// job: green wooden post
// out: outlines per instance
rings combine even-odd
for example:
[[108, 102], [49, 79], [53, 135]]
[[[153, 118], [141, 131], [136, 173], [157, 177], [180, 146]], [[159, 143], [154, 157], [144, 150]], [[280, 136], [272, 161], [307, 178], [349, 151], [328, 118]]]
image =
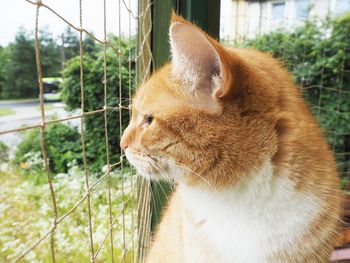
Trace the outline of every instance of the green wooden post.
[[153, 65], [153, 69], [156, 69], [160, 67], [169, 60], [169, 48], [168, 33], [170, 22], [170, 17], [172, 10], [176, 10], [176, 0], [153, 0], [152, 17], [152, 45]]
[[[170, 53], [168, 37], [168, 33], [170, 22], [171, 11], [174, 10], [185, 18], [200, 26], [204, 31], [208, 32], [213, 38], [219, 39], [220, 13], [220, 0], [153, 0], [152, 13], [152, 38], [153, 70], [157, 69], [169, 61]], [[151, 187], [152, 187], [153, 196], [152, 203], [152, 213], [151, 226], [153, 231], [160, 220], [163, 206], [167, 200], [167, 196], [171, 190], [170, 186], [166, 183], [160, 183], [160, 184], [153, 182]]]
[[[163, 65], [168, 61], [170, 56], [169, 49], [168, 33], [170, 22], [170, 17], [172, 10], [176, 10], [177, 2], [176, 0], [153, 0], [152, 13], [152, 31], [151, 44], [153, 59], [153, 70], [155, 70]], [[152, 231], [154, 231], [161, 218], [161, 213], [163, 206], [167, 201], [167, 197], [171, 191], [170, 185], [165, 182], [155, 183], [157, 182], [152, 182], [151, 186], [152, 196], [152, 206], [151, 227]]]
[[188, 20], [196, 24], [213, 37], [219, 40], [220, 20], [220, 0], [187, 0], [181, 1], [180, 8], [180, 13]]

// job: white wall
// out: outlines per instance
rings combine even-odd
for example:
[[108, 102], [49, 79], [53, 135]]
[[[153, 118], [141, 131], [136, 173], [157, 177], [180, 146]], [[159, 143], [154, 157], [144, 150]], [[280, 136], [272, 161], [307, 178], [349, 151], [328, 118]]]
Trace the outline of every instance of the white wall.
[[[221, 5], [221, 39], [234, 39], [251, 38], [259, 34], [266, 33], [281, 27], [285, 29], [292, 29], [302, 24], [306, 19], [297, 17], [297, 9], [296, 0], [273, 0], [261, 2], [250, 2], [243, 0], [222, 0]], [[309, 6], [310, 10], [309, 15], [309, 19], [322, 19], [329, 15], [335, 16], [347, 10], [343, 10], [345, 5], [350, 12], [350, 0], [313, 0], [309, 0]], [[280, 2], [285, 2], [285, 11], [283, 19], [274, 20], [272, 14], [272, 9], [273, 3], [277, 3]], [[338, 1], [343, 1], [342, 4]]]

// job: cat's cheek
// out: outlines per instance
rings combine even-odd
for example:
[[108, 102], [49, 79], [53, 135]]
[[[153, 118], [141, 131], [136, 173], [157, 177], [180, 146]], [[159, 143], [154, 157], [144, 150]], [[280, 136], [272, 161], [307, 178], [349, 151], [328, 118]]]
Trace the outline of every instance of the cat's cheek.
[[166, 137], [166, 134], [156, 127], [150, 127], [146, 130], [145, 130], [141, 138], [140, 143], [143, 147], [152, 151], [153, 150], [161, 148], [161, 145]]

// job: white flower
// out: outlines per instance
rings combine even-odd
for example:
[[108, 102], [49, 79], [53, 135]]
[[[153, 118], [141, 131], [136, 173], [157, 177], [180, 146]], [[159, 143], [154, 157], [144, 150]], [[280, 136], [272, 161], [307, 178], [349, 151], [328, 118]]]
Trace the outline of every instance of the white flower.
[[[27, 178], [15, 175], [4, 177], [0, 195], [2, 201], [0, 205], [0, 257], [10, 261], [29, 247], [52, 227], [54, 214], [50, 190], [47, 184], [36, 184]], [[132, 189], [131, 174], [124, 173], [124, 197], [121, 190], [121, 172], [117, 169], [111, 174], [111, 185], [107, 177], [103, 178], [90, 192], [90, 197], [93, 237], [96, 245], [101, 243], [108, 233], [110, 226], [110, 208], [108, 195], [109, 187], [111, 192], [111, 198], [112, 218], [118, 215], [119, 211], [122, 207], [122, 203], [128, 199], [133, 190], [133, 202], [124, 208], [126, 246], [130, 252], [133, 238], [136, 245], [137, 231], [133, 231], [132, 226], [137, 227], [136, 196], [136, 183]], [[58, 224], [54, 232], [56, 250], [61, 252], [56, 255], [61, 255], [59, 262], [69, 261], [76, 262], [88, 260], [89, 242], [89, 226], [88, 221], [87, 198], [66, 218]], [[53, 175], [53, 181], [59, 218], [68, 211], [85, 195], [86, 185], [84, 173], [80, 168], [72, 164], [68, 172]], [[25, 262], [40, 262], [45, 261], [44, 255], [49, 255], [49, 235], [35, 250], [30, 252], [25, 258]], [[123, 228], [122, 213], [120, 213], [113, 227], [115, 251], [123, 251]], [[102, 262], [108, 262], [110, 258], [109, 239], [105, 243], [106, 248], [102, 249], [98, 259]], [[27, 155], [32, 165], [40, 163], [40, 155], [31, 153]], [[99, 178], [90, 175], [90, 186]], [[130, 213], [134, 212], [133, 219]], [[14, 184], [13, 180], [17, 180]]]
[[24, 155], [24, 156], [29, 167], [38, 166], [44, 167], [44, 161], [43, 161], [41, 152], [29, 152], [25, 154]]

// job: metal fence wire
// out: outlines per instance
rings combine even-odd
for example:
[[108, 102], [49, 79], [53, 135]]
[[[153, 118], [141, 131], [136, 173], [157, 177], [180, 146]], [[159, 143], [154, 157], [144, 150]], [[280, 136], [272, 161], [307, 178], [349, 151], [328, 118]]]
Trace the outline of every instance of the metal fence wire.
[[[35, 240], [30, 240], [30, 245], [14, 257], [9, 258], [12, 262], [27, 261], [26, 256], [36, 248], [49, 240], [52, 263], [57, 261], [56, 236], [57, 228], [82, 206], [86, 212], [89, 243], [90, 262], [99, 262], [100, 252], [109, 244], [110, 254], [110, 262], [143, 262], [145, 252], [150, 236], [150, 199], [149, 182], [136, 178], [135, 173], [129, 179], [130, 183], [126, 184], [123, 172], [125, 158], [120, 148], [121, 156], [117, 163], [110, 163], [108, 124], [108, 118], [110, 114], [117, 113], [121, 136], [123, 129], [122, 110], [130, 111], [132, 92], [136, 85], [144, 80], [150, 74], [152, 57], [150, 45], [151, 21], [151, 0], [140, 1], [138, 8], [138, 14], [134, 14], [131, 9], [130, 0], [117, 0], [119, 11], [118, 17], [119, 23], [119, 43], [110, 42], [107, 38], [107, 31], [106, 0], [103, 0], [103, 18], [104, 34], [102, 40], [96, 37], [84, 27], [83, 21], [88, 18], [84, 17], [83, 0], [79, 0], [79, 25], [75, 25], [42, 1], [23, 0], [36, 7], [35, 25], [34, 32], [35, 53], [39, 91], [41, 120], [38, 124], [19, 128], [0, 131], [0, 135], [12, 133], [39, 128], [42, 156], [51, 198], [52, 219], [51, 226], [40, 233], [40, 237]], [[81, 110], [80, 114], [74, 116], [51, 120], [47, 120], [44, 104], [44, 89], [39, 35], [40, 13], [41, 9], [45, 9], [58, 18], [79, 34], [80, 80], [80, 88]], [[80, 119], [80, 131], [85, 181], [85, 192], [78, 201], [63, 214], [58, 213], [58, 203], [52, 175], [49, 165], [49, 159], [45, 137], [46, 128], [53, 124], [74, 120]], [[84, 58], [84, 49], [83, 38], [84, 34], [89, 36], [103, 47], [103, 76], [104, 104], [103, 108], [92, 111], [85, 111]], [[104, 120], [106, 159], [106, 168], [104, 174], [97, 179], [90, 176], [88, 168], [89, 164], [86, 155], [86, 145], [84, 121], [85, 117], [103, 114]], [[93, 212], [91, 202], [92, 194], [98, 185], [105, 180], [107, 186], [109, 230], [105, 233], [99, 233], [105, 235], [98, 244], [94, 238], [93, 223]], [[128, 11], [128, 21], [127, 25], [129, 34], [127, 37], [132, 38], [132, 19], [136, 22], [138, 28], [137, 33], [137, 45], [136, 52], [129, 51], [128, 57], [121, 50], [121, 8]], [[118, 188], [122, 196], [122, 202], [117, 211], [112, 207], [111, 180], [111, 172], [117, 168], [121, 169], [121, 179]], [[107, 83], [107, 48], [111, 49], [118, 57], [119, 71], [109, 73], [119, 75], [119, 83]], [[119, 85], [119, 105], [115, 107], [109, 107], [107, 98], [109, 85]], [[139, 201], [137, 207], [132, 209], [131, 214], [131, 234], [126, 231], [125, 209], [132, 198]], [[121, 63], [128, 60], [128, 83], [122, 83]], [[117, 233], [122, 240], [121, 247], [115, 247], [115, 224], [122, 225], [121, 229], [122, 233]], [[130, 75], [133, 62], [137, 68], [136, 78]], [[128, 87], [128, 98], [122, 97], [122, 87]], [[115, 249], [121, 251], [119, 258], [115, 258]], [[79, 242], [86, 242], [84, 239]]]
[[[86, 213], [88, 236], [90, 260], [92, 262], [101, 262], [98, 257], [103, 249], [109, 249], [110, 262], [143, 262], [150, 239], [151, 197], [149, 181], [133, 176], [129, 179], [131, 183], [126, 184], [125, 176], [122, 172], [124, 167], [125, 158], [120, 148], [121, 156], [117, 163], [111, 163], [109, 142], [108, 119], [110, 114], [117, 113], [118, 123], [121, 133], [123, 129], [123, 111], [130, 111], [133, 90], [136, 85], [143, 82], [150, 75], [152, 64], [152, 55], [150, 43], [152, 26], [151, 7], [151, 0], [140, 0], [137, 15], [130, 9], [130, 0], [116, 0], [119, 7], [118, 21], [119, 42], [121, 38], [121, 7], [128, 11], [128, 21], [129, 39], [131, 35], [131, 20], [135, 21], [137, 25], [137, 47], [136, 52], [129, 52], [128, 56], [122, 52], [121, 43], [110, 42], [107, 37], [107, 31], [106, 0], [103, 0], [104, 19], [103, 23], [104, 29], [103, 39], [98, 38], [84, 27], [84, 18], [83, 0], [79, 0], [79, 25], [74, 24], [42, 0], [23, 0], [29, 4], [36, 7], [35, 28], [35, 54], [38, 77], [41, 119], [40, 123], [15, 129], [11, 129], [0, 131], [0, 135], [20, 132], [25, 130], [40, 129], [40, 141], [43, 161], [48, 183], [48, 191], [50, 192], [52, 216], [51, 225], [35, 235], [36, 239], [32, 238], [29, 245], [18, 254], [8, 259], [13, 262], [27, 261], [28, 254], [39, 246], [49, 242], [51, 262], [57, 262], [57, 231], [80, 207]], [[47, 119], [44, 104], [44, 88], [43, 84], [42, 61], [40, 50], [39, 27], [41, 22], [39, 13], [44, 8], [79, 34], [80, 92], [81, 105], [79, 114], [68, 117], [56, 119]], [[78, 201], [63, 214], [59, 213], [57, 197], [57, 193], [50, 168], [45, 136], [46, 128], [52, 124], [66, 122], [72, 120], [80, 120], [80, 129], [84, 174], [85, 191]], [[83, 35], [87, 35], [103, 46], [103, 77], [100, 81], [103, 83], [104, 107], [91, 111], [86, 111], [85, 101], [84, 66], [84, 46]], [[350, 75], [350, 67], [343, 62], [338, 65], [338, 69], [335, 79], [338, 86], [334, 87], [323, 85], [322, 81], [316, 86], [300, 83], [303, 93], [310, 89], [317, 90], [318, 101], [313, 107], [313, 112], [318, 118], [327, 112], [331, 111], [335, 113], [337, 123], [344, 119], [350, 120], [350, 113], [348, 107], [344, 110], [341, 106], [343, 98], [349, 98], [350, 91], [343, 80]], [[102, 176], [96, 179], [89, 174], [84, 121], [87, 117], [99, 115], [103, 113], [104, 121], [104, 137], [106, 153], [106, 169]], [[225, 41], [232, 45], [239, 45], [251, 35], [251, 30], [259, 29], [252, 26], [247, 20], [256, 19], [261, 20], [260, 26], [271, 21], [266, 17], [251, 16], [243, 10], [237, 10], [229, 16], [221, 15], [221, 21], [222, 27], [232, 24], [235, 28]], [[103, 181], [106, 185], [108, 208], [108, 229], [98, 243], [95, 239], [92, 200], [92, 194]], [[343, 177], [350, 178], [350, 129], [340, 130], [335, 126], [325, 131], [328, 138], [332, 137], [333, 145]], [[118, 57], [118, 83], [107, 83], [107, 49], [111, 49]], [[121, 179], [118, 188], [122, 196], [122, 202], [116, 211], [112, 205], [113, 197], [111, 188], [112, 182], [111, 173], [118, 168], [121, 172]], [[115, 107], [108, 106], [108, 93], [109, 85], [118, 85], [119, 106]], [[335, 95], [335, 108], [331, 109], [322, 103], [322, 91], [331, 90]], [[137, 202], [137, 207], [131, 211], [131, 233], [126, 230], [126, 208], [134, 197]], [[128, 83], [122, 83], [121, 61], [128, 61]], [[342, 146], [335, 147], [335, 138], [343, 138]], [[131, 74], [131, 68], [135, 62], [137, 70], [135, 79]], [[128, 97], [122, 97], [122, 87], [128, 87]], [[120, 247], [115, 246], [115, 238], [121, 238]], [[116, 224], [121, 225], [120, 233], [116, 233]], [[122, 251], [117, 259], [115, 250]], [[285, 28], [289, 29], [289, 23], [284, 23]], [[289, 38], [283, 46], [288, 47]], [[342, 50], [349, 53], [350, 50]], [[325, 68], [321, 67], [322, 73]]]

